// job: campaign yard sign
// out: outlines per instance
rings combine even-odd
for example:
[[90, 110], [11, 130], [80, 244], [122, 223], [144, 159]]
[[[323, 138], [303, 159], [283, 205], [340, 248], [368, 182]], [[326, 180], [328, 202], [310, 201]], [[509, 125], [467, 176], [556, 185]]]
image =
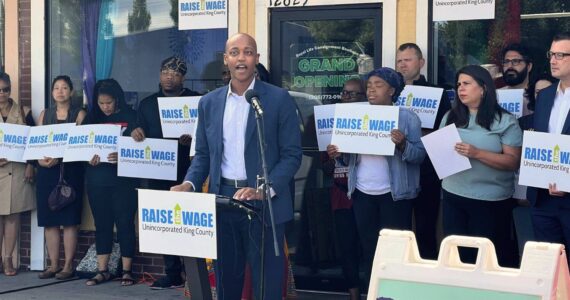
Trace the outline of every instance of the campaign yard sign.
[[130, 137], [125, 137], [121, 136], [118, 140], [118, 176], [141, 178], [169, 180], [175, 181], [177, 178], [177, 161], [178, 141], [174, 140], [156, 139], [147, 138], [140, 142], [136, 142]]
[[32, 160], [43, 159], [44, 157], [57, 158], [63, 158], [67, 144], [70, 130], [77, 125], [74, 123], [64, 123], [62, 124], [58, 124], [38, 126], [30, 128], [26, 149], [23, 158], [25, 160]]
[[23, 157], [27, 142], [28, 135], [30, 128], [29, 126], [13, 124], [4, 123], [0, 123], [0, 158], [5, 159], [12, 162], [24, 162]]
[[202, 96], [197, 96], [193, 97], [158, 97], [159, 113], [164, 138], [178, 138], [182, 135], [187, 134], [191, 135], [194, 131], [194, 127], [197, 125], [198, 111], [198, 103], [201, 97]]
[[557, 189], [566, 192], [570, 192], [570, 136], [557, 134], [544, 133], [532, 131], [524, 131], [519, 178], [519, 184], [522, 185], [548, 189], [550, 183], [556, 183]]
[[438, 111], [440, 105], [440, 101], [444, 90], [441, 88], [426, 87], [422, 86], [406, 85], [397, 100], [396, 105], [407, 108], [417, 114], [421, 121], [422, 128], [432, 129], [440, 124], [434, 124]]
[[193, 257], [217, 259], [216, 227], [216, 217], [215, 194], [210, 194], [162, 191], [138, 189], [139, 247], [141, 252], [174, 255], [186, 257]]
[[63, 159], [64, 162], [80, 161], [90, 161], [94, 155], [99, 155], [100, 159], [100, 162], [107, 163], [108, 162], [108, 155], [114, 152], [117, 152], [118, 138], [121, 133], [121, 125], [103, 124], [93, 124], [91, 125], [76, 126], [70, 130], [68, 142]]
[[229, 0], [178, 0], [178, 22], [179, 30], [191, 30], [204, 29], [227, 28], [228, 16], [228, 5]]
[[448, 21], [467, 20], [490, 19], [495, 19], [495, 0], [433, 0], [432, 8], [433, 14], [433, 21]]
[[395, 144], [391, 140], [391, 129], [398, 129], [399, 107], [395, 106], [369, 105], [353, 104], [343, 104], [341, 109], [335, 109], [334, 128], [332, 134], [331, 144], [337, 145], [341, 153], [352, 153], [390, 156], [394, 155]]
[[523, 110], [524, 96], [524, 89], [500, 89], [496, 91], [499, 105], [512, 114], [517, 118], [522, 117]]
[[336, 105], [332, 104], [333, 105], [320, 105], [314, 106], [314, 112], [315, 124], [317, 140], [319, 151], [326, 151], [327, 146], [331, 143], [332, 133], [334, 125], [334, 116]]

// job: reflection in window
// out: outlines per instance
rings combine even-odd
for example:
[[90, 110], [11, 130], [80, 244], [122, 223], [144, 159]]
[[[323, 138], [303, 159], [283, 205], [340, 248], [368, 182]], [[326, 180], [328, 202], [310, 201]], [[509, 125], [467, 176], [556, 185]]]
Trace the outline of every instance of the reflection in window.
[[438, 84], [451, 88], [455, 79], [455, 71], [468, 64], [485, 65], [497, 78], [501, 77], [500, 54], [503, 47], [512, 42], [520, 42], [530, 48], [531, 55], [534, 61], [534, 74], [538, 74], [549, 70], [549, 64], [545, 54], [550, 46], [552, 37], [558, 32], [570, 31], [570, 5], [567, 0], [534, 1], [530, 0], [496, 0], [495, 20], [452, 21], [446, 22], [434, 22], [433, 33], [434, 39], [433, 60], [433, 77], [437, 79]]
[[185, 86], [200, 93], [204, 93], [220, 85], [224, 46], [227, 38], [227, 30], [221, 29], [179, 31], [177, 27], [178, 19], [178, 0], [57, 0], [49, 2], [49, 80], [60, 74], [67, 74], [73, 79], [76, 92], [77, 102], [91, 103], [92, 88], [97, 79], [116, 78], [127, 93], [128, 101], [134, 106], [145, 97], [158, 91], [160, 62], [167, 57], [174, 55], [184, 58], [188, 65]]
[[340, 93], [345, 81], [352, 78], [358, 78], [373, 68], [374, 52], [374, 19], [350, 19], [348, 20], [297, 21], [288, 21], [283, 23], [282, 32], [287, 33], [282, 35], [283, 41], [282, 65], [283, 73], [281, 85], [285, 88], [293, 91], [307, 94], [324, 103], [334, 103], [340, 101]]

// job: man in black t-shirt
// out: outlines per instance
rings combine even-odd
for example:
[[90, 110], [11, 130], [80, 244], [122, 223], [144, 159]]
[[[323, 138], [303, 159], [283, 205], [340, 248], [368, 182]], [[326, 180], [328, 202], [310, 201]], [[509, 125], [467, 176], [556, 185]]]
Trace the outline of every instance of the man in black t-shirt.
[[[187, 69], [186, 63], [177, 57], [170, 57], [161, 62], [160, 77], [160, 90], [141, 101], [137, 111], [137, 127], [130, 133], [134, 140], [141, 141], [147, 138], [163, 138], [158, 105], [158, 97], [172, 97], [199, 96], [199, 94], [189, 89], [182, 87]], [[149, 180], [148, 184], [150, 189], [168, 191], [172, 185], [182, 181], [190, 164], [189, 154], [192, 137], [188, 134], [184, 134], [178, 140], [177, 173], [177, 181], [161, 180]], [[151, 289], [162, 289], [183, 287], [184, 283], [181, 273], [183, 269], [180, 256], [164, 255], [165, 276], [157, 280], [151, 285]]]

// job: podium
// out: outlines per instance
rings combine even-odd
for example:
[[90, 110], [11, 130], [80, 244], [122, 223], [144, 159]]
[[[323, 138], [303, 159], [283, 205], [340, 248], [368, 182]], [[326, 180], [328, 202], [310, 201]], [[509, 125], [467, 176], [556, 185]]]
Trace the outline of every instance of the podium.
[[186, 275], [190, 290], [193, 299], [212, 300], [212, 295], [205, 258], [217, 259], [216, 228], [216, 196], [212, 194], [176, 192], [138, 189], [138, 208], [139, 248], [140, 252], [172, 255], [183, 257]]
[[[494, 246], [490, 240], [484, 238], [457, 236], [449, 236], [443, 240], [438, 260], [427, 260], [420, 258], [417, 244], [413, 232], [389, 230], [380, 231], [369, 287], [368, 300], [410, 299], [437, 300], [461, 299], [466, 300], [484, 299], [507, 300], [569, 299], [570, 277], [568, 273], [568, 263], [563, 245], [547, 243], [527, 242], [525, 246], [520, 269], [505, 268], [498, 265]], [[475, 264], [461, 263], [458, 247], [478, 248], [478, 256]]]

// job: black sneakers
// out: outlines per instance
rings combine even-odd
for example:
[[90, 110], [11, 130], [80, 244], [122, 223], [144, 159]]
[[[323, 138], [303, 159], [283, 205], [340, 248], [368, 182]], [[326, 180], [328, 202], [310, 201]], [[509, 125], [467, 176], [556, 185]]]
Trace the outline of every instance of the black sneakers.
[[179, 276], [175, 281], [174, 279], [169, 277], [170, 276], [164, 276], [154, 282], [150, 287], [150, 289], [157, 290], [169, 289], [180, 288], [184, 287], [184, 281]]

